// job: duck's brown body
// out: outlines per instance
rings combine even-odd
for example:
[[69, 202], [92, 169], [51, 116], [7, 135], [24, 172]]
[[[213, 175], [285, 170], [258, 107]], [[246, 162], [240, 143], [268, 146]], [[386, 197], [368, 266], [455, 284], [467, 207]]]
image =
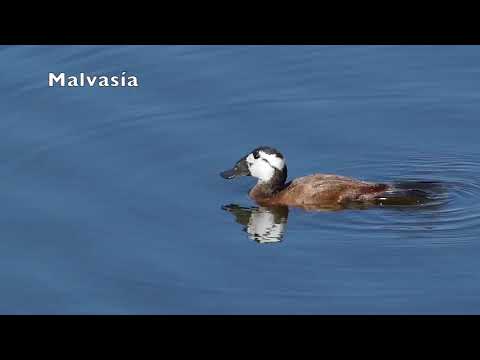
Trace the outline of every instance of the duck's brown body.
[[276, 149], [264, 146], [255, 149], [249, 154], [238, 161], [232, 169], [222, 172], [221, 176], [226, 179], [232, 179], [238, 176], [252, 176], [257, 178], [258, 182], [249, 192], [250, 197], [261, 206], [292, 206], [313, 209], [325, 209], [330, 208], [337, 209], [351, 206], [366, 205], [383, 201], [387, 198], [402, 196], [409, 194], [396, 191], [392, 185], [367, 182], [343, 176], [331, 174], [315, 174], [298, 178], [286, 184], [287, 174], [287, 167], [283, 155]]
[[351, 202], [365, 202], [372, 201], [379, 197], [384, 192], [389, 190], [389, 185], [366, 182], [342, 176], [327, 174], [316, 174], [298, 178], [280, 188], [276, 191], [272, 191], [272, 184], [260, 182], [250, 190], [249, 196], [260, 205], [279, 205], [303, 207], [330, 207], [335, 208]]

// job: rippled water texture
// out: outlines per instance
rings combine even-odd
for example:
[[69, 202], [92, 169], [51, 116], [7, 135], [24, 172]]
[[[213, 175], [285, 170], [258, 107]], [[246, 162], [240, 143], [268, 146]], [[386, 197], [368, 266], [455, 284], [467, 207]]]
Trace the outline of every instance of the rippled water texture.
[[[0, 112], [0, 167], [2, 211], [0, 217], [0, 313], [86, 313], [233, 314], [480, 313], [480, 144], [480, 46], [13, 46], [0, 48]], [[429, 201], [406, 206], [380, 206], [329, 211], [308, 211], [287, 208], [265, 209], [253, 203], [246, 195], [254, 183], [250, 177], [227, 182], [217, 175], [259, 144], [278, 147], [286, 157], [290, 179], [316, 172], [333, 173], [371, 181], [413, 184], [429, 191]], [[73, 74], [120, 75], [122, 71], [138, 76], [139, 88], [48, 88], [49, 71]]]

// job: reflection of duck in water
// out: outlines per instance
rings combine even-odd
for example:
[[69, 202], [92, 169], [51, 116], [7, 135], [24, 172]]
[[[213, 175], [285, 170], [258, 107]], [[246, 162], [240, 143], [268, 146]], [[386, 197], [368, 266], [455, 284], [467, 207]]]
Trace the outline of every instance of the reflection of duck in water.
[[288, 207], [281, 206], [266, 208], [268, 207], [254, 207], [250, 208], [232, 204], [221, 207], [235, 216], [237, 223], [245, 226], [244, 230], [248, 233], [249, 238], [260, 243], [269, 243], [278, 242], [282, 240], [285, 231], [285, 227], [288, 219]]
[[277, 149], [264, 146], [255, 149], [250, 153], [238, 161], [232, 169], [222, 172], [221, 176], [226, 179], [230, 179], [240, 176], [252, 176], [257, 178], [258, 182], [249, 192], [249, 196], [261, 206], [295, 206], [310, 210], [319, 209], [338, 209], [355, 206], [393, 204], [393, 205], [416, 204], [428, 194], [420, 190], [389, 184], [374, 183], [362, 181], [347, 177], [329, 174], [316, 174], [298, 178], [286, 184], [287, 176], [287, 168], [284, 157]]

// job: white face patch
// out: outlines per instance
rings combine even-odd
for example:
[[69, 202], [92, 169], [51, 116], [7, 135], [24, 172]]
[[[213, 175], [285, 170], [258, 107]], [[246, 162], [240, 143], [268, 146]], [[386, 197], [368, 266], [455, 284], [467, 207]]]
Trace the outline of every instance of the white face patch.
[[254, 158], [253, 154], [249, 154], [246, 159], [251, 175], [257, 178], [263, 182], [268, 182], [273, 176], [276, 170], [274, 169], [283, 170], [284, 166], [284, 160], [280, 158], [273, 154], [268, 154], [262, 151], [259, 151], [260, 158], [256, 159]]
[[283, 170], [285, 162], [284, 163], [284, 159], [281, 158], [274, 154], [269, 154], [262, 151], [259, 151], [260, 157], [261, 158], [268, 161], [273, 167], [281, 171], [282, 170]]

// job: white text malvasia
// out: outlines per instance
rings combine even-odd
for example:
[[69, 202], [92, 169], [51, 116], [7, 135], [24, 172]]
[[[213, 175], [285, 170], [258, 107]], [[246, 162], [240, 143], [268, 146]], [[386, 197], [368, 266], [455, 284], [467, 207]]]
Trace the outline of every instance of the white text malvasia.
[[107, 76], [87, 75], [82, 72], [77, 75], [70, 75], [63, 73], [54, 73], [50, 72], [48, 76], [48, 86], [51, 87], [57, 86], [64, 87], [137, 87], [139, 86], [137, 77], [132, 75], [127, 76], [126, 72], [122, 72], [120, 76]]

